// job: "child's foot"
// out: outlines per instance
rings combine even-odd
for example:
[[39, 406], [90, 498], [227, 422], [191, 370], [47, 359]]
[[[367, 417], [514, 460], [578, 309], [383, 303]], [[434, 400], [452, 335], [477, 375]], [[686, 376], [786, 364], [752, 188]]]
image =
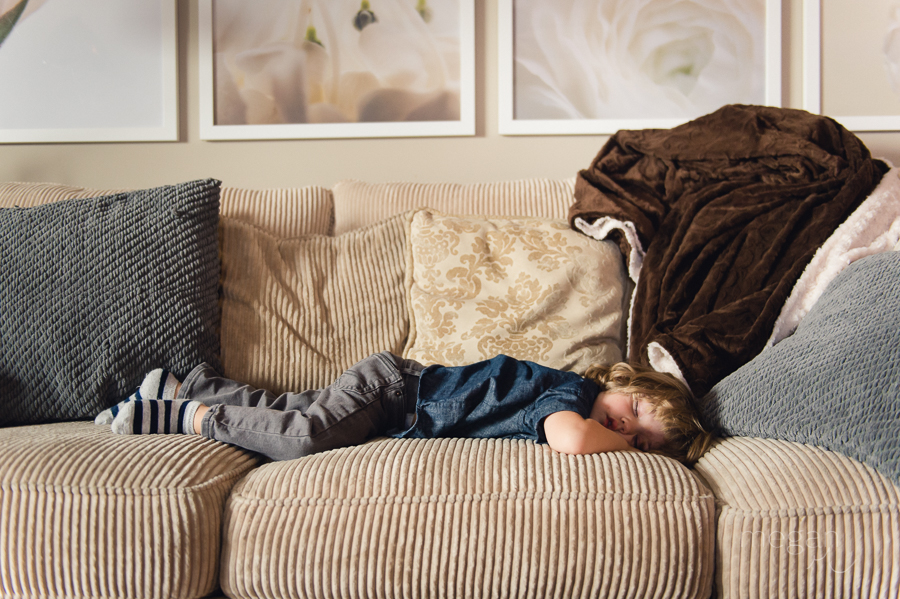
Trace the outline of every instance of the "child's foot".
[[166, 369], [158, 368], [148, 373], [145, 377], [140, 386], [129, 399], [133, 401], [147, 399], [175, 399], [177, 391], [181, 384], [179, 380]]
[[163, 434], [174, 433], [195, 434], [193, 423], [195, 413], [202, 404], [196, 401], [188, 400], [140, 400], [121, 402], [118, 412], [111, 424], [112, 432], [120, 434]]
[[182, 383], [167, 370], [159, 368], [147, 374], [138, 389], [130, 396], [118, 404], [102, 412], [96, 416], [94, 422], [99, 425], [108, 425], [112, 423], [122, 406], [128, 402], [146, 399], [174, 399]]

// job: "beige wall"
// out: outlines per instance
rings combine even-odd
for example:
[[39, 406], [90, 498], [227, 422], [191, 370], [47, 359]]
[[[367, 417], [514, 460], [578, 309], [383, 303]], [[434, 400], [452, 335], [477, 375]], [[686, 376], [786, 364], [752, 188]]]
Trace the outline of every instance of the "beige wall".
[[[181, 141], [161, 143], [97, 144], [22, 144], [0, 145], [0, 181], [45, 181], [100, 188], [152, 186], [214, 176], [229, 186], [260, 188], [297, 186], [314, 184], [330, 186], [340, 179], [353, 178], [369, 181], [391, 181], [398, 180], [477, 182], [535, 177], [566, 178], [587, 166], [605, 141], [605, 136], [542, 136], [508, 137], [497, 134], [497, 0], [476, 0], [476, 58], [477, 136], [458, 138], [206, 142], [198, 139], [197, 0], [179, 0], [180, 88]], [[784, 106], [801, 107], [801, 0], [785, 0], [783, 14], [785, 33]], [[873, 154], [900, 164], [900, 133], [860, 133]]]

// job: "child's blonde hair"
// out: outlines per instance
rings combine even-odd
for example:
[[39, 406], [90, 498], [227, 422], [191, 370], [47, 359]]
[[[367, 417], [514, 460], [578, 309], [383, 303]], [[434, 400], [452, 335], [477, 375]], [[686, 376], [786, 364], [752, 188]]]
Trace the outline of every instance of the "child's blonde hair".
[[630, 395], [645, 401], [662, 427], [666, 441], [664, 447], [651, 451], [677, 460], [689, 466], [694, 464], [710, 446], [713, 436], [702, 427], [692, 395], [687, 386], [670, 374], [657, 372], [645, 367], [622, 363], [618, 363], [611, 366], [597, 364], [589, 367], [584, 376], [598, 384], [602, 390]]

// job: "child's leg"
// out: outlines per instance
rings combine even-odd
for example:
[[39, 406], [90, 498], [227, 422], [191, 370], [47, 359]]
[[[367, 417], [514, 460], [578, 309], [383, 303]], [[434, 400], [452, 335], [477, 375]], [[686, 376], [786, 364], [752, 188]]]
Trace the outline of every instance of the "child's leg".
[[202, 420], [202, 434], [207, 437], [232, 444], [261, 453], [273, 459], [291, 459], [330, 449], [362, 443], [366, 440], [403, 426], [407, 404], [405, 379], [418, 373], [422, 366], [384, 352], [365, 359], [352, 367], [327, 388], [318, 390], [284, 394], [279, 396], [222, 378], [210, 369], [198, 367], [186, 378], [178, 397], [195, 400], [211, 407]]
[[[208, 406], [218, 404], [271, 407], [282, 410], [299, 408], [275, 397], [271, 392], [246, 385], [220, 376], [210, 365], [203, 363], [193, 369], [185, 378], [184, 383], [179, 381], [165, 369], [155, 369], [146, 375], [140, 387], [129, 397], [118, 404], [102, 412], [95, 417], [95, 424], [108, 425], [112, 423], [120, 411], [130, 402], [138, 400], [163, 399], [190, 399]], [[123, 432], [123, 428], [127, 428], [130, 433], [133, 424], [136, 433], [146, 432], [146, 421], [142, 426], [140, 413], [135, 421], [129, 420], [127, 425], [120, 423], [116, 432]], [[287, 394], [287, 398], [293, 395], [296, 402], [303, 399], [298, 394]]]
[[287, 393], [277, 396], [268, 390], [260, 389], [220, 376], [214, 368], [205, 363], [194, 368], [185, 378], [178, 392], [178, 398], [194, 400], [209, 406], [220, 404], [236, 406], [255, 407], [265, 407], [281, 410], [304, 409], [315, 397], [316, 390], [299, 393]]
[[[277, 460], [291, 459], [331, 449], [358, 444], [404, 425], [406, 410], [406, 386], [403, 375], [408, 361], [384, 352], [364, 359], [346, 371], [332, 385], [320, 390], [284, 394], [278, 397], [255, 390], [233, 391], [236, 395], [229, 398], [230, 404], [213, 404], [203, 418], [201, 435], [255, 451]], [[223, 391], [219, 381], [213, 380], [217, 395]], [[183, 395], [187, 396], [187, 389], [183, 386]], [[200, 390], [200, 398], [207, 396]], [[192, 389], [199, 390], [195, 382]]]

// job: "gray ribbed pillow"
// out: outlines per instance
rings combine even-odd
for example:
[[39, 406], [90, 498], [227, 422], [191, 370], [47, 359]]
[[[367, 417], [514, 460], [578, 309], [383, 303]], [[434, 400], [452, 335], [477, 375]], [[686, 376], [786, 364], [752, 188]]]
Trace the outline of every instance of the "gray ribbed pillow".
[[887, 252], [860, 259], [849, 266], [834, 279], [792, 335], [759, 355], [737, 371], [719, 382], [703, 400], [705, 422], [725, 435], [774, 438], [820, 446], [866, 463], [900, 485], [900, 315], [900, 252]]
[[0, 208], [0, 426], [88, 418], [132, 392], [149, 368], [164, 366], [181, 376], [202, 360], [218, 366], [219, 340], [219, 313], [217, 289], [219, 277], [217, 237], [220, 181], [207, 180], [82, 200], [71, 200], [30, 208]]

